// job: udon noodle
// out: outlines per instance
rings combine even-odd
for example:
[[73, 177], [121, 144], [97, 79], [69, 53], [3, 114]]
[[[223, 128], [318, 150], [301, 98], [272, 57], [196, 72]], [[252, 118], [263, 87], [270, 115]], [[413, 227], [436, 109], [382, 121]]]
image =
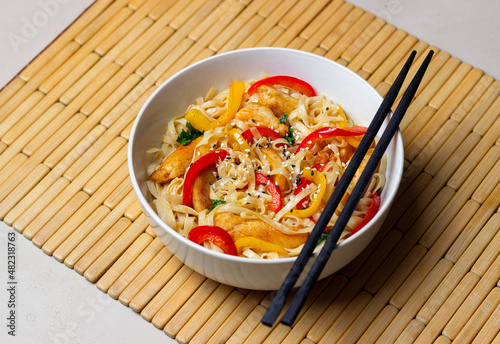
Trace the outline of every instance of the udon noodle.
[[[365, 128], [356, 126], [340, 105], [303, 87], [306, 83], [298, 80], [299, 84], [288, 83], [290, 77], [284, 77], [283, 82], [262, 82], [249, 89], [254, 82], [236, 82], [222, 92], [210, 89], [205, 97], [197, 99], [185, 112], [175, 117], [168, 123], [161, 147], [148, 151], [154, 155], [153, 162], [147, 167], [150, 178], [148, 185], [156, 212], [166, 224], [182, 235], [213, 250], [227, 253], [227, 245], [236, 246], [238, 255], [250, 258], [277, 258], [297, 256], [360, 141]], [[385, 182], [383, 174], [376, 172], [342, 234], [341, 241], [357, 230], [371, 208], [370, 213]], [[360, 175], [373, 149], [373, 144], [328, 226], [333, 225]], [[220, 229], [230, 235], [221, 237]]]

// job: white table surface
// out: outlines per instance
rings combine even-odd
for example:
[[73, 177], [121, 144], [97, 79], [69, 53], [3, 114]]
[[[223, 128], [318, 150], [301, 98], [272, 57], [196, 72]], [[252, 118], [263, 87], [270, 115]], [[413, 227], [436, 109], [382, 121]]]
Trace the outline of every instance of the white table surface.
[[[14, 233], [13, 229], [0, 221], [0, 303], [0, 316], [3, 320], [0, 329], [0, 343], [171, 343], [175, 342], [132, 310], [99, 291], [94, 284], [87, 282], [85, 278], [45, 254], [21, 235], [16, 232], [16, 338], [8, 335], [6, 325], [9, 314], [7, 285], [7, 233]], [[355, 4], [385, 19], [390, 23], [414, 35], [418, 38], [436, 46], [500, 79], [500, 39], [497, 35], [500, 31], [500, 2], [492, 0], [350, 0]], [[89, 0], [72, 1], [66, 0], [16, 0], [3, 3], [0, 15], [0, 45], [2, 49], [0, 56], [0, 88], [12, 78], [84, 10], [93, 1]], [[29, 31], [27, 22], [39, 24]]]

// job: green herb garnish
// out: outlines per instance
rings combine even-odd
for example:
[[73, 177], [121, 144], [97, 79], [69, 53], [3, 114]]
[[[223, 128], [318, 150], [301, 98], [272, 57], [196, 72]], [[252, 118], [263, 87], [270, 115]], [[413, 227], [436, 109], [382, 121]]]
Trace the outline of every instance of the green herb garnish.
[[290, 126], [287, 133], [283, 138], [285, 138], [292, 147], [295, 143], [295, 139], [293, 135], [293, 130]]
[[223, 200], [217, 200], [211, 199], [213, 203], [212, 204], [209, 209], [209, 211], [213, 210], [215, 207], [221, 204], [227, 203]]
[[176, 140], [179, 143], [183, 145], [187, 145], [188, 144], [195, 139], [200, 136], [205, 132], [202, 132], [193, 127], [189, 121], [186, 122], [186, 127], [187, 127], [189, 131], [182, 130], [182, 131]]
[[281, 124], [286, 124], [288, 117], [289, 116], [285, 113], [283, 113], [284, 117], [280, 118], [279, 120]]
[[324, 242], [328, 237], [330, 233], [333, 228], [334, 227], [329, 227], [331, 228], [327, 228], [321, 235], [317, 245], [318, 246]]

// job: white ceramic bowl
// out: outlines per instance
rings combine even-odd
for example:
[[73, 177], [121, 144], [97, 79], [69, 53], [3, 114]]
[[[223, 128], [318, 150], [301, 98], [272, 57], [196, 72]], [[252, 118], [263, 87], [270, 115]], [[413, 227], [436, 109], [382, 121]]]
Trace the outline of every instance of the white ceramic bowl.
[[[186, 109], [197, 97], [204, 96], [210, 87], [214, 86], [221, 90], [226, 88], [235, 80], [247, 81], [251, 79], [258, 79], [263, 75], [290, 75], [307, 81], [320, 93], [338, 102], [357, 124], [368, 126], [383, 98], [363, 79], [348, 69], [326, 58], [302, 51], [280, 48], [250, 48], [217, 55], [196, 63], [175, 74], [157, 89], [144, 105], [135, 121], [129, 140], [128, 163], [132, 184], [147, 218], [155, 232], [174, 255], [188, 266], [199, 273], [219, 282], [242, 288], [264, 290], [275, 290], [279, 288], [295, 259], [260, 260], [237, 257], [211, 251], [190, 241], [165, 224], [151, 207], [152, 196], [148, 193], [146, 183], [148, 177], [146, 170], [151, 158], [145, 154], [148, 149], [160, 146], [167, 123], [173, 116], [183, 113]], [[386, 184], [381, 194], [381, 206], [375, 217], [360, 231], [340, 244], [334, 251], [320, 278], [328, 276], [342, 268], [352, 260], [363, 250], [376, 234], [385, 218], [394, 199], [402, 174], [404, 157], [402, 138], [399, 132], [386, 152], [387, 158]], [[299, 280], [298, 285], [303, 279], [304, 273]], [[311, 260], [305, 270], [312, 265]]]

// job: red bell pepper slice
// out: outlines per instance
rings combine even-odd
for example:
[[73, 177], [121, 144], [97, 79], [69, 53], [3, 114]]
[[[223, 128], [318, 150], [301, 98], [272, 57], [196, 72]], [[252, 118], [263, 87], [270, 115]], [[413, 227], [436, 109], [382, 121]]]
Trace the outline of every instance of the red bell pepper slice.
[[[297, 183], [297, 188], [294, 195], [296, 195], [299, 193], [311, 183], [308, 179], [304, 178], [301, 177], [298, 184]], [[315, 169], [319, 171], [323, 171], [323, 170], [326, 165], [325, 163], [318, 163], [314, 165], [313, 164], [312, 169]], [[306, 200], [305, 198], [303, 199], [297, 203], [296, 208], [297, 209], [299, 210], [307, 208], [305, 205]]]
[[199, 159], [193, 163], [187, 172], [184, 180], [183, 195], [183, 205], [188, 206], [192, 206], [192, 190], [193, 184], [195, 179], [199, 173], [201, 171], [208, 166], [226, 158], [230, 154], [224, 150], [217, 150], [209, 153], [203, 156]]
[[256, 92], [260, 86], [266, 85], [275, 85], [277, 84], [291, 88], [309, 97], [316, 96], [316, 94], [312, 86], [306, 82], [300, 79], [294, 77], [281, 75], [279, 76], [274, 76], [262, 79], [256, 82], [251, 86], [249, 88], [247, 92], [249, 95]]
[[351, 128], [345, 128], [341, 129], [332, 127], [324, 127], [316, 130], [307, 136], [300, 144], [296, 152], [296, 154], [303, 149], [308, 149], [313, 146], [315, 142], [319, 140], [328, 139], [340, 136], [345, 136], [343, 137], [351, 136], [355, 136], [364, 135], [367, 129], [368, 128], [360, 126], [356, 126]]
[[204, 225], [195, 227], [190, 231], [187, 238], [197, 244], [202, 245], [206, 241], [210, 241], [219, 248], [226, 254], [237, 256], [238, 254], [237, 249], [233, 240], [229, 233], [220, 227], [211, 225]]
[[[279, 133], [272, 129], [268, 127], [261, 126], [257, 126], [255, 127], [262, 136], [266, 136], [271, 140], [281, 139], [282, 138]], [[248, 130], [244, 131], [242, 135], [249, 144], [251, 144], [251, 141], [253, 137], [254, 137], [252, 132], [251, 129], [246, 129]], [[282, 143], [277, 147], [284, 146], [288, 146], [288, 144], [286, 143]]]
[[281, 210], [283, 201], [281, 193], [279, 189], [273, 181], [264, 175], [260, 173], [255, 173], [255, 178], [256, 182], [266, 186], [267, 189], [270, 193], [272, 197], [271, 203], [269, 205], [269, 209], [275, 213], [279, 212]]
[[363, 219], [356, 227], [347, 237], [350, 237], [364, 227], [376, 214], [379, 208], [381, 200], [379, 195], [375, 192], [373, 196], [372, 202], [364, 218]]

